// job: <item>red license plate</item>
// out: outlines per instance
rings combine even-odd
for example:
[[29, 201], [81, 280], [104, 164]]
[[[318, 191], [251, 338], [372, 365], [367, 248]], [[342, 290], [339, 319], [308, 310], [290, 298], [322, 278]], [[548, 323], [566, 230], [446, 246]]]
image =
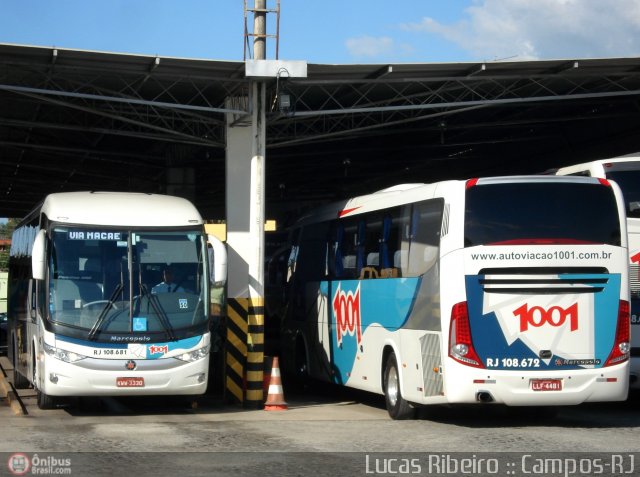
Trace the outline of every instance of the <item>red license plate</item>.
[[116, 380], [116, 387], [143, 387], [145, 386], [143, 377], [117, 377]]
[[535, 379], [531, 381], [531, 386], [533, 391], [562, 391], [562, 380], [558, 379]]

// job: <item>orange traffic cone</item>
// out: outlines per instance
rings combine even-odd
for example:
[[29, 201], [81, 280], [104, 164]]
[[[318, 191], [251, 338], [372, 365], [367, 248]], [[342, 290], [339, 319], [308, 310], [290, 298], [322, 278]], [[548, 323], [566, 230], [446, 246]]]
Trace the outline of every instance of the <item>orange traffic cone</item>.
[[268, 394], [264, 410], [268, 411], [279, 410], [287, 410], [288, 406], [284, 399], [283, 389], [278, 361], [278, 357], [274, 357], [272, 366], [270, 382], [269, 383]]

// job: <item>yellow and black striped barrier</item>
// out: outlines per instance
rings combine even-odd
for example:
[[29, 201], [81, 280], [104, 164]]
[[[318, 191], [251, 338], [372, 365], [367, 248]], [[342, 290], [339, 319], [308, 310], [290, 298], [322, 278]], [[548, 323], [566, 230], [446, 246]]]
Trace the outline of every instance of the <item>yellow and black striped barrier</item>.
[[248, 407], [261, 407], [264, 402], [263, 390], [264, 380], [264, 298], [228, 298], [226, 358], [226, 389], [228, 394], [235, 401], [243, 404]]

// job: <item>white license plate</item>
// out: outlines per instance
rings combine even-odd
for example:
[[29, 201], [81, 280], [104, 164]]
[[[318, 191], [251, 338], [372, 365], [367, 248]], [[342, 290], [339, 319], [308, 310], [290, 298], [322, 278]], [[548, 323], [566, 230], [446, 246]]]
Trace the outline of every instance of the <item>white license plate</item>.
[[532, 379], [531, 382], [531, 387], [533, 391], [562, 391], [562, 380], [558, 379]]
[[116, 387], [144, 387], [145, 385], [143, 377], [117, 377], [116, 380]]

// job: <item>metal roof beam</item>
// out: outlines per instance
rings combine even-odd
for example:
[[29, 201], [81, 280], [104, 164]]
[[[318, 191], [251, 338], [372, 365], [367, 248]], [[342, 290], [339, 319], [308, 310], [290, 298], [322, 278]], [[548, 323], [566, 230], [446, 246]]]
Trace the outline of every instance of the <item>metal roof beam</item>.
[[141, 105], [170, 109], [196, 111], [224, 114], [228, 113], [235, 114], [248, 114], [247, 111], [191, 105], [154, 101], [150, 101], [139, 99], [117, 97], [64, 91], [57, 91], [39, 88], [26, 87], [13, 85], [0, 84], [0, 90], [22, 93], [31, 93], [41, 95], [48, 95], [77, 98], [88, 99], [96, 101], [104, 101], [118, 103], [123, 103]]
[[[93, 127], [71, 124], [53, 123], [43, 122], [35, 120], [27, 121], [6, 119], [0, 116], [0, 125], [4, 125], [24, 129], [48, 129], [53, 130], [76, 131], [85, 133], [126, 137], [141, 139], [152, 141], [157, 141], [191, 145], [212, 147], [211, 142], [201, 141], [194, 139], [187, 139], [172, 137], [162, 134], [158, 134], [139, 132], [128, 130], [121, 130], [113, 128], [105, 128]], [[221, 148], [222, 143], [219, 143]]]
[[[194, 139], [194, 136], [171, 129], [160, 127], [147, 123], [127, 118], [119, 115], [107, 113], [99, 110], [77, 105], [72, 103], [57, 100], [44, 96], [40, 96], [37, 94], [18, 91], [14, 91], [17, 93], [54, 104], [78, 110], [128, 123], [165, 133], [171, 136], [175, 136]], [[204, 138], [197, 138], [202, 140], [205, 145], [216, 147], [224, 147], [224, 145]]]
[[633, 96], [640, 95], [640, 90], [625, 91], [575, 94], [549, 96], [506, 98], [464, 101], [410, 105], [395, 105], [376, 107], [346, 108], [339, 110], [303, 111], [294, 113], [296, 117], [322, 116], [331, 115], [350, 114], [391, 111], [400, 111], [421, 110], [443, 108], [463, 108], [469, 106], [484, 105], [488, 106], [495, 105], [522, 104], [555, 101], [562, 101], [617, 97], [626, 96]]

